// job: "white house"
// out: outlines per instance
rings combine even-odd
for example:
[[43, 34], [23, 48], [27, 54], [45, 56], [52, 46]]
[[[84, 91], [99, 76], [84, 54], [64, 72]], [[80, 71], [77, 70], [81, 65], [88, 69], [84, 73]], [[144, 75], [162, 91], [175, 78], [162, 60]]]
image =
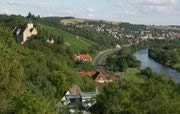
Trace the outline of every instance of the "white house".
[[38, 33], [37, 29], [34, 27], [32, 22], [29, 22], [26, 27], [25, 29], [18, 29], [17, 27], [16, 32], [17, 40], [21, 42], [21, 44], [25, 44], [24, 43], [32, 38], [32, 36], [36, 36]]

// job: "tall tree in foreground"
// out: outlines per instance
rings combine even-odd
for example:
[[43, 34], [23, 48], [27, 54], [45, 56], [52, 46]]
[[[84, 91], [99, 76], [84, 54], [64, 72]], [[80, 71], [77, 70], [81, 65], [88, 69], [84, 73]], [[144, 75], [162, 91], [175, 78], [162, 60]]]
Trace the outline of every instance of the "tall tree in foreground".
[[12, 108], [12, 98], [16, 96], [21, 89], [22, 81], [24, 77], [24, 72], [23, 68], [20, 63], [20, 61], [15, 50], [10, 49], [9, 47], [12, 47], [13, 45], [12, 37], [10, 37], [9, 32], [3, 32], [7, 30], [0, 28], [0, 49], [0, 86], [0, 113], [5, 113], [11, 110]]
[[127, 81], [124, 80], [118, 83], [113, 83], [103, 89], [102, 93], [97, 97], [97, 106], [95, 112], [97, 114], [171, 114], [179, 114], [180, 112], [179, 108], [177, 107], [180, 107], [180, 103], [179, 102], [180, 96], [178, 93], [174, 84], [170, 83], [171, 81], [167, 80], [163, 80], [159, 78], [156, 77], [149, 80], [144, 81], [144, 83], [140, 83]]

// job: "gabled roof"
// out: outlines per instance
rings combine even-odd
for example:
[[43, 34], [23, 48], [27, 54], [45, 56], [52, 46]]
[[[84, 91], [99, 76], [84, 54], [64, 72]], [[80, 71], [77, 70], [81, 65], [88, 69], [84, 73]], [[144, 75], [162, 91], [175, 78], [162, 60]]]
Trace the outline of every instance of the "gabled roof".
[[75, 95], [79, 96], [81, 91], [80, 87], [77, 85], [73, 86], [70, 90], [69, 88], [69, 92], [73, 95]]
[[81, 60], [82, 59], [91, 59], [92, 57], [88, 54], [79, 54]]
[[95, 81], [102, 80], [108, 80], [108, 76], [104, 73], [100, 72], [97, 76], [96, 75], [94, 79]]

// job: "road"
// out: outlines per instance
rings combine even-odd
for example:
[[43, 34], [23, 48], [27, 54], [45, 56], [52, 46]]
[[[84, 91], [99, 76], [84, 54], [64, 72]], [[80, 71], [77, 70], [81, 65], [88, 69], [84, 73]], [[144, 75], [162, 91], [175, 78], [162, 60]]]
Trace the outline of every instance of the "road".
[[111, 72], [107, 70], [106, 71], [105, 64], [106, 66], [106, 61], [107, 57], [120, 50], [122, 48], [113, 48], [115, 49], [110, 49], [100, 52], [95, 58], [93, 62], [93, 65], [96, 67], [97, 71], [98, 71], [109, 74], [110, 76]]
[[118, 51], [119, 51], [123, 48], [122, 47], [129, 47], [132, 45], [123, 45], [121, 48], [116, 48], [105, 50], [99, 53], [95, 58], [93, 62], [93, 65], [96, 67], [97, 71], [98, 71], [109, 74], [110, 75], [114, 74], [113, 73], [107, 70], [105, 66], [106, 65], [106, 61], [107, 57]]

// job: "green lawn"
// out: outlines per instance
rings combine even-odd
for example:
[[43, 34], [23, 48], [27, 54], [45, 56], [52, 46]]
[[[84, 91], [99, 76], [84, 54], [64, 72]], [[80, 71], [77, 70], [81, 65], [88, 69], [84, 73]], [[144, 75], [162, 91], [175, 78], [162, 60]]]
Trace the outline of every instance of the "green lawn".
[[141, 79], [137, 74], [137, 73], [141, 73], [139, 72], [141, 71], [136, 68], [129, 68], [127, 72], [123, 73], [118, 73], [121, 77], [121, 78], [129, 81], [133, 81], [140, 82], [141, 80]]
[[70, 33], [64, 31], [58, 28], [48, 26], [40, 24], [42, 25], [40, 25], [42, 28], [49, 29], [47, 30], [53, 33], [58, 36], [62, 36], [63, 34], [65, 42], [69, 43], [72, 48], [73, 46], [72, 50], [75, 51], [86, 50], [91, 46], [96, 44], [96, 43], [87, 39], [83, 37], [80, 37], [80, 35], [77, 39], [77, 36]]
[[172, 67], [179, 70], [177, 71], [180, 71], [179, 68], [180, 70], [180, 64], [176, 64]]

